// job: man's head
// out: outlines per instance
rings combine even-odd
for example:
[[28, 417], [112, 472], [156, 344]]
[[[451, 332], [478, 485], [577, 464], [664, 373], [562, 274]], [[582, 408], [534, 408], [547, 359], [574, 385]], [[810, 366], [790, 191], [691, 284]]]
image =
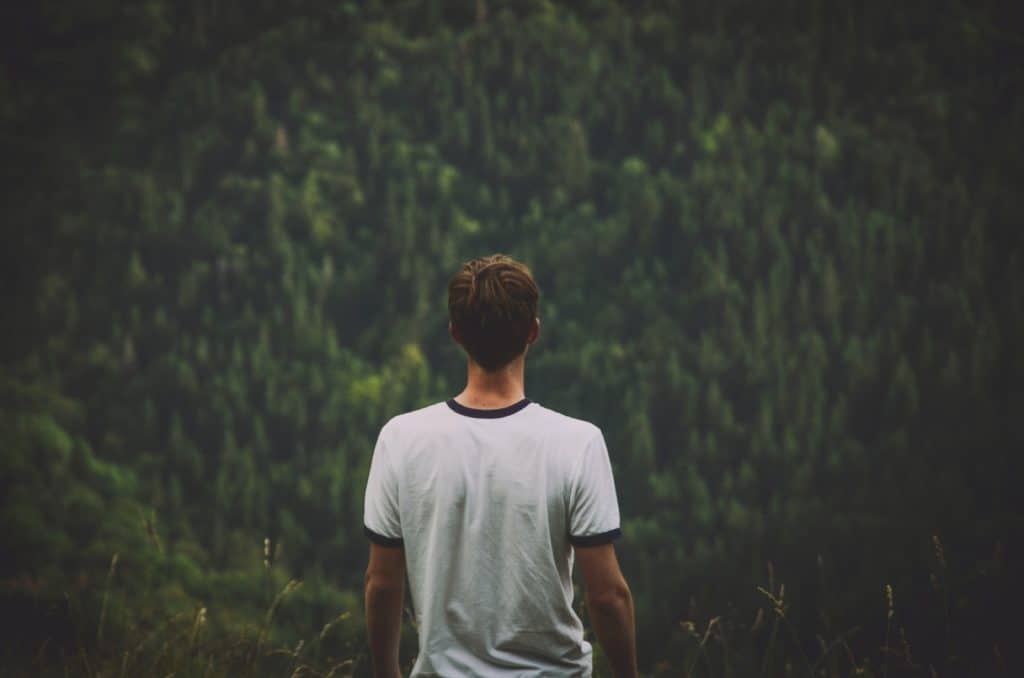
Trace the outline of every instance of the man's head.
[[452, 278], [448, 287], [448, 308], [453, 338], [465, 348], [471, 360], [487, 371], [496, 371], [521, 355], [537, 336], [537, 309], [539, 290], [528, 267], [506, 255], [496, 254], [468, 261]]

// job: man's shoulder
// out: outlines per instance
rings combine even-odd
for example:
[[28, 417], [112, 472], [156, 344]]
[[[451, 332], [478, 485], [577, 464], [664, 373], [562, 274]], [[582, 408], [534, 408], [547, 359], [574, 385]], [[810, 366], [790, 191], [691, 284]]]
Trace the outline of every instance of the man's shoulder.
[[437, 402], [412, 410], [396, 414], [389, 419], [382, 428], [382, 433], [395, 434], [427, 428], [436, 427], [447, 407], [444, 401]]
[[[578, 440], [589, 441], [601, 434], [601, 429], [594, 423], [588, 420], [572, 416], [544, 406], [532, 399], [528, 406], [512, 416], [531, 430], [542, 430], [548, 434], [553, 434]], [[417, 409], [393, 415], [383, 426], [381, 434], [392, 435], [420, 434], [432, 431], [449, 430], [460, 422], [462, 418], [450, 416], [452, 413], [447, 401], [439, 401]]]
[[536, 407], [533, 413], [534, 417], [550, 430], [559, 432], [569, 437], [588, 441], [601, 434], [601, 429], [594, 423], [588, 420], [571, 416], [553, 409], [546, 407], [534, 402], [523, 412]]

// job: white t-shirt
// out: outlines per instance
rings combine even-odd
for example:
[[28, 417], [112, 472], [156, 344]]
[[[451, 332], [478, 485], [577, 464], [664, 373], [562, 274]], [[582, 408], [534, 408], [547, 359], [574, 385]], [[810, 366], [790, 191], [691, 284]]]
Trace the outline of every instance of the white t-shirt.
[[419, 653], [411, 676], [591, 676], [591, 645], [583, 639], [583, 625], [573, 609], [573, 547], [607, 543], [620, 535], [620, 519], [611, 466], [603, 435], [596, 425], [563, 415], [524, 398], [519, 403], [496, 410], [469, 409], [451, 399], [391, 418], [381, 430], [373, 455], [365, 498], [364, 524], [367, 537], [385, 546], [404, 547], [411, 594], [419, 630]]

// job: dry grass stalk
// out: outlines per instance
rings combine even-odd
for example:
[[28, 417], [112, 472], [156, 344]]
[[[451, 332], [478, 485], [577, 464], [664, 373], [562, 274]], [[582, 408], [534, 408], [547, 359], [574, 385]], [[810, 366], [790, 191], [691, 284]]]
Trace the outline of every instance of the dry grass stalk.
[[119, 557], [119, 553], [115, 553], [112, 557], [106, 578], [105, 585], [97, 631], [97, 645], [101, 643], [106, 618], [111, 581], [115, 572]]

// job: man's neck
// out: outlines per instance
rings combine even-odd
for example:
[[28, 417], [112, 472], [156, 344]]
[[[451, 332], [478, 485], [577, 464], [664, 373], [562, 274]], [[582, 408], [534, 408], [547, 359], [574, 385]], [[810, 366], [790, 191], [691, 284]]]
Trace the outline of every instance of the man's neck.
[[471, 361], [468, 362], [466, 388], [454, 398], [458, 403], [468, 407], [483, 409], [497, 409], [517, 403], [525, 397], [524, 376], [525, 357], [519, 357], [497, 371], [489, 372]]

